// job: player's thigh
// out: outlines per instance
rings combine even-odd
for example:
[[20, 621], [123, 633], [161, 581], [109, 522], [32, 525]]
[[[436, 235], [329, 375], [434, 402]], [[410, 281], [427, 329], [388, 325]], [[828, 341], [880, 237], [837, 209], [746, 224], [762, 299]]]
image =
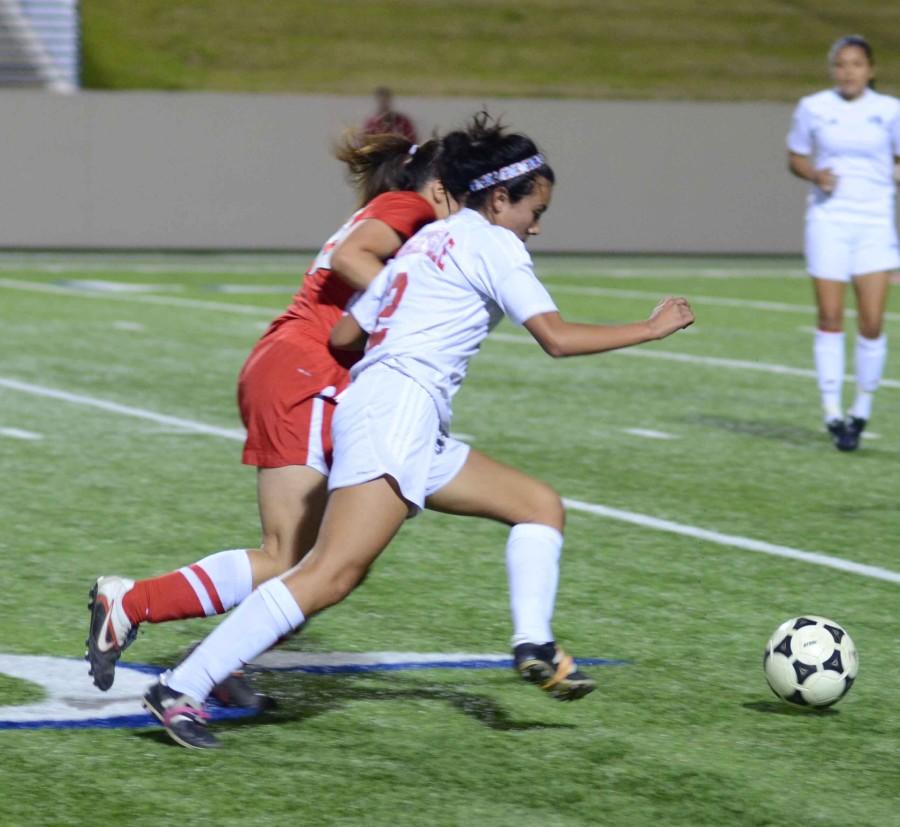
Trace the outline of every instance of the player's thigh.
[[263, 537], [263, 549], [286, 561], [285, 570], [295, 563], [313, 544], [317, 535], [327, 497], [327, 478], [317, 469], [304, 465], [292, 465], [276, 468], [259, 468], [257, 480], [258, 498]]
[[426, 499], [426, 506], [433, 510], [459, 515], [487, 517], [510, 525], [521, 523], [539, 523], [549, 525], [561, 531], [564, 526], [564, 509], [559, 495], [548, 485], [519, 470], [493, 459], [478, 451], [471, 450], [461, 470], [452, 480]]
[[807, 271], [814, 279], [825, 281], [848, 282], [853, 272], [854, 228], [840, 223], [819, 219], [807, 221], [805, 230], [804, 249]]
[[817, 308], [817, 324], [820, 330], [832, 332], [838, 332], [843, 329], [844, 297], [846, 290], [846, 282], [813, 277], [812, 280]]
[[881, 334], [884, 314], [887, 302], [891, 275], [887, 272], [877, 272], [855, 277], [853, 283], [857, 301], [858, 321], [859, 332], [865, 337], [872, 339], [878, 338]]
[[309, 615], [343, 599], [360, 581], [370, 566], [389, 543], [409, 515], [409, 506], [395, 482], [386, 476], [365, 483], [333, 490], [329, 497], [316, 543], [308, 555], [283, 578], [304, 613]]

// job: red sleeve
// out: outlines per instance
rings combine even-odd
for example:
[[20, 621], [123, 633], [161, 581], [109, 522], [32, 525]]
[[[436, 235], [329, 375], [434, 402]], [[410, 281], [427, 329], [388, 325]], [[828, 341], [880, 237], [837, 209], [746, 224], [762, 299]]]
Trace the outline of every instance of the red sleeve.
[[377, 219], [385, 223], [398, 233], [404, 240], [415, 234], [422, 226], [435, 220], [436, 216], [434, 210], [428, 202], [415, 192], [403, 191], [383, 193], [370, 201], [356, 217], [354, 223], [366, 219]]

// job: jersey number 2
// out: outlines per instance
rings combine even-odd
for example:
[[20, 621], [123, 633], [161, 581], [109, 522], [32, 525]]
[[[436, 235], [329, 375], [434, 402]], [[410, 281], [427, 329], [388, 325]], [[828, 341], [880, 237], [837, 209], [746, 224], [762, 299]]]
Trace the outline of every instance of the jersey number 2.
[[398, 274], [392, 282], [390, 289], [392, 296], [391, 300], [378, 315], [376, 322], [375, 328], [369, 337], [368, 344], [368, 348], [373, 348], [379, 345], [384, 339], [388, 332], [388, 328], [382, 326], [382, 322], [393, 315], [400, 303], [405, 292], [408, 282], [408, 274], [404, 272]]

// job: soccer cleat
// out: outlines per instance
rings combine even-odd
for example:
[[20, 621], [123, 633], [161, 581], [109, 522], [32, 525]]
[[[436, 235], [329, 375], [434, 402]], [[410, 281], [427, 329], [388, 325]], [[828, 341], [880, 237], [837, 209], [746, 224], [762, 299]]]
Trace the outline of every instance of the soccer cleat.
[[544, 644], [525, 643], [515, 646], [513, 651], [514, 667], [525, 681], [536, 684], [551, 696], [562, 701], [576, 700], [588, 694], [596, 688], [595, 681], [578, 670], [574, 660], [552, 641]]
[[847, 425], [843, 419], [835, 418], [829, 420], [825, 423], [827, 431], [831, 435], [833, 443], [838, 450], [850, 450], [841, 446], [846, 443], [847, 437]]
[[208, 731], [206, 720], [209, 716], [204, 711], [201, 704], [189, 696], [181, 694], [167, 686], [164, 682], [165, 676], [161, 676], [159, 681], [150, 687], [144, 695], [142, 702], [143, 707], [161, 722], [170, 738], [180, 745], [192, 749], [207, 749], [221, 747], [219, 740]]
[[[272, 710], [278, 706], [276, 700], [270, 696], [255, 690], [252, 684], [243, 671], [235, 671], [214, 687], [210, 695], [216, 702], [225, 707], [237, 707], [251, 709], [260, 712]], [[199, 641], [190, 645], [176, 665], [183, 663], [199, 645]]]
[[841, 419], [831, 419], [826, 422], [826, 428], [832, 437], [835, 446], [838, 450], [847, 452], [857, 450], [861, 435], [868, 421], [861, 418], [850, 416], [846, 421]]
[[91, 613], [89, 635], [86, 641], [85, 659], [90, 663], [89, 675], [93, 676], [93, 683], [102, 691], [106, 691], [114, 684], [115, 666], [122, 653], [134, 640], [137, 634], [137, 627], [129, 621], [120, 602], [133, 585], [133, 581], [117, 576], [104, 576], [97, 580], [90, 592], [91, 602], [87, 605]]
[[848, 451], [852, 451], [857, 449], [863, 432], [867, 424], [867, 420], [863, 418], [857, 417], [850, 415], [845, 425], [845, 433], [843, 441], [838, 443], [839, 450]]

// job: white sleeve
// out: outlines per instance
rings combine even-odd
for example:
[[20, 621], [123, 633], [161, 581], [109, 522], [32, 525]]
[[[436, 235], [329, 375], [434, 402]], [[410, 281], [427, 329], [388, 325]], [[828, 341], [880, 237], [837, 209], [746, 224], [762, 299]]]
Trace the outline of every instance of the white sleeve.
[[390, 282], [391, 267], [386, 265], [369, 285], [365, 292], [356, 294], [347, 306], [347, 310], [365, 332], [371, 333], [376, 326], [378, 315], [381, 311], [385, 292]]
[[900, 156], [900, 100], [895, 107], [894, 117], [889, 126], [892, 151], [894, 156]]
[[812, 124], [812, 119], [804, 100], [801, 100], [794, 112], [790, 131], [787, 137], [787, 147], [791, 152], [802, 155], [811, 155], [813, 151]]
[[497, 234], [496, 243], [488, 245], [480, 257], [479, 266], [482, 290], [489, 295], [513, 322], [520, 325], [535, 315], [557, 311], [557, 306], [544, 286], [535, 275], [531, 258], [524, 246], [510, 231], [504, 231], [505, 235]]

